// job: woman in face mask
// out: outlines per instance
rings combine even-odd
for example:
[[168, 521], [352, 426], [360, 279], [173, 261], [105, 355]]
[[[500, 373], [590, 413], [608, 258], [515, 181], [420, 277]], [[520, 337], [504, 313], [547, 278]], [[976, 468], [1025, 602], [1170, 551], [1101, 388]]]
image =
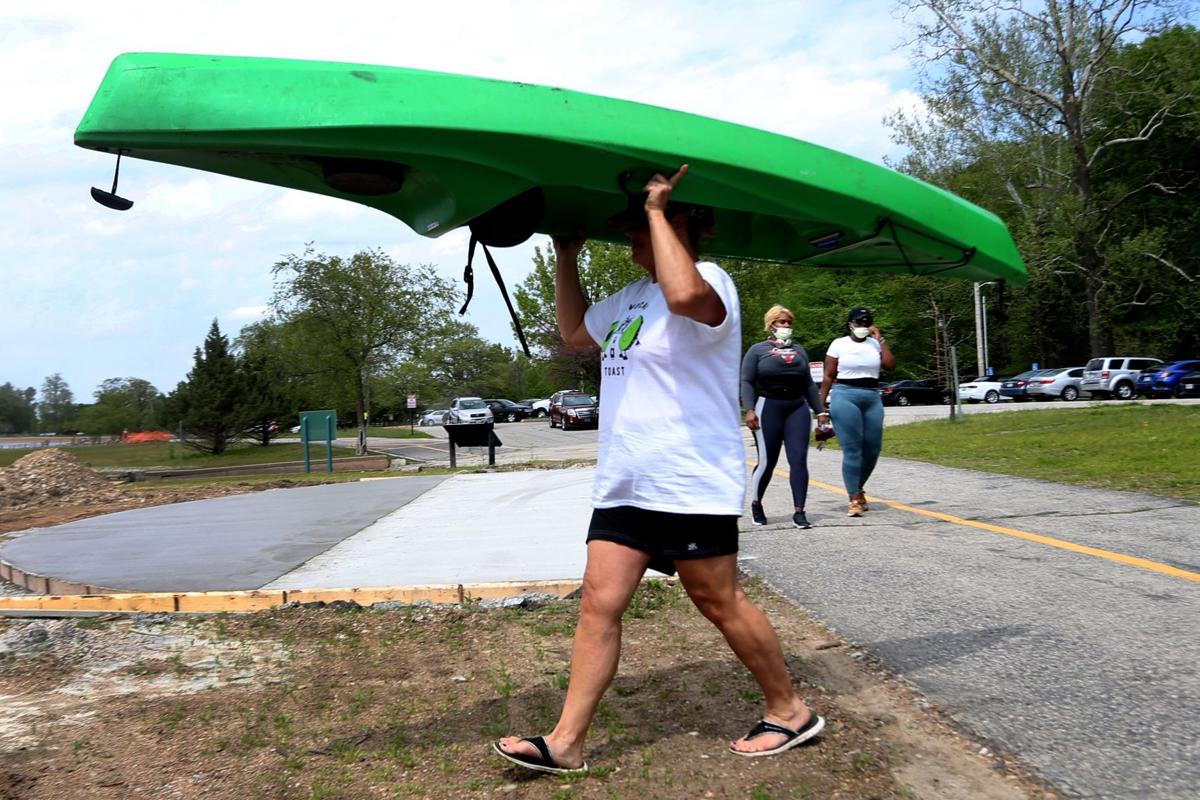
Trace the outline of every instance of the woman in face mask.
[[820, 395], [821, 408], [828, 408], [843, 453], [842, 470], [844, 484], [849, 497], [848, 515], [857, 517], [869, 510], [864, 487], [875, 466], [881, 450], [884, 413], [878, 389], [880, 368], [889, 370], [895, 367], [895, 358], [877, 327], [868, 309], [859, 307], [850, 311], [846, 325], [848, 335], [834, 340], [827, 351]]
[[794, 316], [787, 308], [776, 304], [764, 315], [764, 326], [769, 338], [752, 346], [745, 355], [741, 369], [741, 399], [748, 428], [754, 432], [757, 451], [757, 464], [752, 475], [752, 520], [755, 525], [765, 525], [767, 521], [761, 502], [782, 448], [786, 447], [794, 509], [792, 520], [795, 527], [805, 529], [812, 527], [804, 513], [808, 485], [807, 452], [813, 409], [826, 416], [810, 371], [808, 354], [792, 340]]

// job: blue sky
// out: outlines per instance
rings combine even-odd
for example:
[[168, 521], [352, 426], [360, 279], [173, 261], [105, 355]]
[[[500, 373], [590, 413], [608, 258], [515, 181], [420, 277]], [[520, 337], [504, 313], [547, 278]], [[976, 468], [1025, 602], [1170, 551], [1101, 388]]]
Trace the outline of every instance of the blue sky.
[[[460, 230], [427, 240], [392, 218], [357, 204], [144, 161], [122, 160], [120, 193], [137, 203], [123, 215], [91, 202], [88, 187], [110, 188], [112, 157], [73, 147], [72, 133], [110, 62], [120, 52], [149, 51], [321, 59], [429, 69], [552, 85], [664, 106], [758, 127], [838, 149], [875, 162], [896, 151], [881, 120], [891, 110], [916, 104], [901, 25], [888, 2], [625, 2], [443, 2], [426, 4], [364, 0], [343, 6], [322, 2], [61, 2], [6, 0], [0, 10], [0, 170], [0, 272], [7, 295], [0, 318], [0, 382], [39, 388], [46, 376], [58, 372], [82, 402], [108, 377], [141, 377], [167, 392], [184, 376], [213, 317], [229, 335], [260, 317], [272, 293], [271, 266], [285, 254], [302, 252], [306, 242], [333, 255], [379, 246], [402, 262], [435, 264], [449, 278], [460, 281], [468, 237]], [[489, 275], [480, 275], [468, 318], [485, 337], [515, 348], [502, 300]], [[539, 235], [523, 245], [494, 253], [511, 289], [530, 271], [533, 246], [548, 243]]]

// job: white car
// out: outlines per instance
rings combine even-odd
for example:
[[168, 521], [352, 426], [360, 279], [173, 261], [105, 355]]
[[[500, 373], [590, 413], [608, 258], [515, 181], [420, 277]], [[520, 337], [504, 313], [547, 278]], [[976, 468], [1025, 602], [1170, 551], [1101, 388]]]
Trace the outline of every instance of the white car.
[[543, 418], [547, 416], [549, 412], [550, 400], [546, 399], [531, 398], [521, 401], [525, 404], [529, 405], [532, 410], [531, 417], [538, 418]]
[[434, 426], [441, 425], [445, 423], [448, 410], [444, 409], [428, 410], [422, 414], [417, 423], [420, 426]]
[[461, 397], [453, 399], [446, 417], [446, 424], [477, 424], [490, 423], [494, 421], [492, 412], [481, 397]]
[[1002, 382], [1011, 378], [997, 377], [978, 377], [970, 381], [959, 383], [959, 399], [970, 403], [983, 402], [991, 404], [1012, 399], [1001, 395], [1000, 390]]

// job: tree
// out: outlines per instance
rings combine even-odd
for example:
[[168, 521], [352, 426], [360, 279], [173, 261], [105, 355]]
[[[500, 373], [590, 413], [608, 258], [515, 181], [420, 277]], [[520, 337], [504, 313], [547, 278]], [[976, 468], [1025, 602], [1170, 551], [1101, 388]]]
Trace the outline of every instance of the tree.
[[227, 337], [221, 333], [218, 322], [214, 319], [203, 345], [195, 350], [193, 367], [168, 398], [164, 416], [182, 426], [189, 447], [214, 455], [222, 454], [254, 420], [249, 417], [245, 375], [231, 349]]
[[268, 446], [283, 428], [297, 419], [300, 408], [296, 377], [292, 374], [296, 362], [286, 348], [287, 332], [279, 325], [270, 321], [262, 321], [243, 327], [235, 343], [238, 365], [245, 389], [244, 404], [241, 416], [249, 422], [245, 432], [263, 446]]
[[[555, 308], [555, 258], [552, 250], [544, 251], [535, 247], [534, 269], [515, 291], [515, 301], [531, 348], [546, 360], [546, 376], [558, 387], [568, 386], [594, 393], [598, 390], [600, 358], [598, 347], [575, 347], [564, 343], [558, 330]], [[631, 261], [629, 247], [620, 245], [591, 241], [584, 245], [579, 257], [580, 283], [586, 298], [598, 300], [611, 295], [631, 282], [645, 276], [645, 272]]]
[[32, 387], [21, 390], [7, 382], [0, 386], [0, 433], [24, 433], [33, 432], [36, 418], [36, 390]]
[[90, 435], [117, 435], [127, 431], [138, 431], [156, 428], [162, 400], [158, 391], [148, 380], [132, 377], [105, 379], [94, 393], [95, 403], [80, 408], [76, 421], [76, 427]]
[[437, 342], [416, 352], [404, 371], [410, 383], [407, 387], [420, 397], [422, 393], [415, 379], [422, 374], [430, 398], [437, 397], [447, 401], [454, 396], [470, 396], [493, 397], [511, 394], [512, 365], [518, 356], [514, 351], [501, 345], [482, 339], [473, 325], [455, 321], [449, 325]]
[[[1155, 91], [1155, 103], [1139, 107], [1135, 100], [1160, 82], [1155, 70], [1138, 71], [1117, 58], [1123, 43], [1167, 29], [1174, 6], [1168, 1], [1098, 0], [1034, 3], [987, 0], [902, 0], [915, 29], [914, 60], [923, 70], [921, 85], [926, 115], [898, 114], [889, 119], [897, 141], [911, 148], [900, 168], [957, 190], [955, 178], [986, 171], [983, 190], [989, 195], [987, 203], [1010, 221], [1032, 272], [1042, 272], [1079, 298], [1086, 313], [1089, 352], [1097, 356], [1113, 350], [1112, 318], [1144, 300], [1137, 282], [1123, 279], [1131, 264], [1165, 270], [1162, 241], [1122, 224], [1131, 197], [1179, 190], [1154, 172], [1117, 191], [1104, 187], [1104, 159], [1132, 157], [1178, 121], [1189, 98], [1186, 91]], [[1133, 113], [1118, 120], [1105, 115], [1105, 105], [1129, 108]], [[1135, 81], [1122, 90], [1120, 76]]]
[[347, 259], [318, 253], [308, 247], [302, 255], [287, 255], [273, 267], [277, 282], [271, 305], [277, 321], [298, 323], [325, 347], [313, 356], [353, 387], [356, 418], [359, 429], [358, 453], [365, 453], [366, 415], [370, 407], [369, 392], [373, 377], [385, 369], [398, 357], [415, 352], [438, 338], [452, 317], [457, 291], [428, 265], [414, 267], [397, 263], [380, 249], [360, 251]]
[[75, 410], [75, 406], [72, 392], [59, 373], [54, 373], [46, 378], [42, 384], [38, 406], [38, 414], [42, 431], [47, 432], [64, 431], [75, 426], [71, 425]]
[[[515, 301], [530, 346], [545, 355], [563, 343], [558, 328], [555, 310], [555, 276], [556, 264], [553, 251], [535, 248], [533, 270], [515, 291]], [[589, 301], [602, 299], [614, 293], [629, 283], [645, 276], [645, 271], [630, 260], [630, 247], [609, 243], [590, 241], [584, 244], [579, 257], [579, 276], [584, 295]]]

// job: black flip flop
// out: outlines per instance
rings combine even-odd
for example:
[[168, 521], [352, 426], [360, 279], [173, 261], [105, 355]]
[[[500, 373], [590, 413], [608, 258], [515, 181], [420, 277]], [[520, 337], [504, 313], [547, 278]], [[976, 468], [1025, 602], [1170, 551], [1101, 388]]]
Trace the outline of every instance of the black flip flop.
[[734, 754], [747, 757], [761, 757], [775, 755], [786, 751], [818, 735], [824, 729], [825, 719], [815, 714], [811, 714], [809, 719], [799, 730], [793, 730], [766, 720], [760, 720], [744, 737], [747, 741], [767, 733], [774, 733], [788, 737], [784, 742], [775, 748], [767, 750], [751, 752], [738, 750], [731, 745], [729, 750]]
[[520, 741], [532, 743], [541, 755], [536, 757], [522, 754], [505, 752], [500, 746], [499, 742], [492, 743], [494, 751], [504, 758], [517, 765], [535, 771], [557, 774], [581, 774], [588, 770], [586, 762], [580, 768], [565, 768], [559, 765], [553, 758], [543, 736], [524, 738]]

